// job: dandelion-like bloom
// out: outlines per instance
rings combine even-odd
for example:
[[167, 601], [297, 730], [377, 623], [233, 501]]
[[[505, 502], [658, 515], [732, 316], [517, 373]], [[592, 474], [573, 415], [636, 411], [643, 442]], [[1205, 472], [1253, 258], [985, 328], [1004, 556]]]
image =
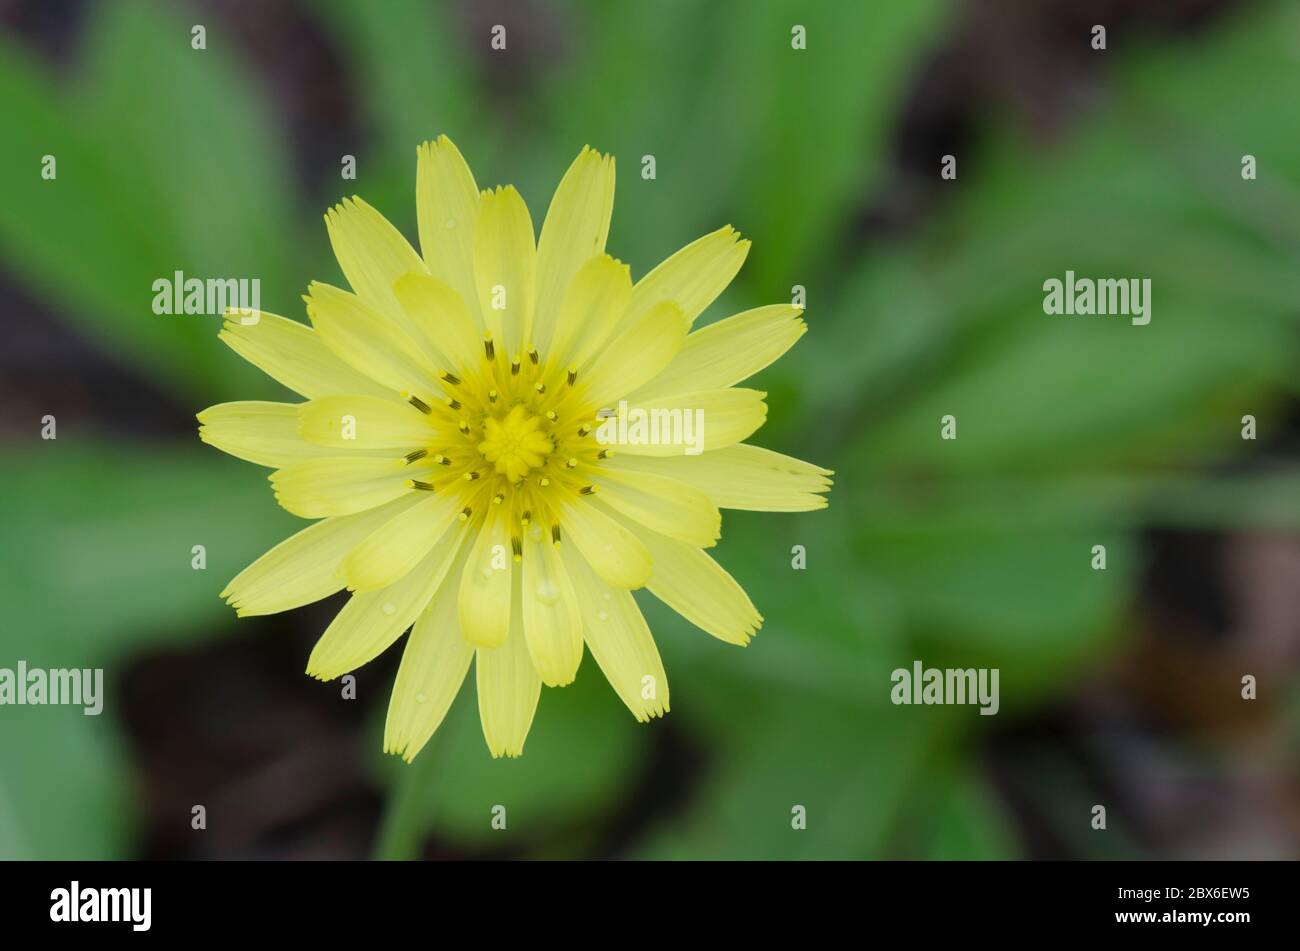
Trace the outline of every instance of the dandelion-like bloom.
[[[330, 241], [352, 292], [314, 282], [305, 298], [312, 327], [268, 313], [229, 313], [220, 339], [306, 402], [226, 402], [199, 413], [201, 439], [232, 455], [276, 470], [269, 477], [281, 507], [316, 522], [273, 548], [234, 578], [222, 594], [241, 616], [283, 612], [347, 589], [353, 593], [311, 652], [307, 673], [331, 680], [372, 660], [411, 628], [388, 711], [384, 748], [411, 760], [436, 730], [474, 663], [482, 730], [492, 756], [520, 756], [543, 686], [573, 682], [586, 647], [618, 695], [640, 722], [669, 710], [668, 684], [654, 640], [631, 592], [642, 586], [699, 628], [728, 643], [745, 645], [763, 620], [738, 583], [704, 551], [720, 537], [720, 508], [799, 512], [826, 506], [829, 471], [743, 442], [765, 420], [764, 392], [733, 386], [780, 357], [806, 330], [798, 308], [783, 304], [752, 309], [690, 333], [690, 327], [740, 269], [750, 244], [728, 227], [699, 238], [633, 284], [628, 267], [604, 253], [614, 195], [614, 160], [585, 147], [559, 184], [537, 241], [527, 207], [513, 186], [480, 192], [460, 152], [445, 136], [419, 148], [416, 197], [421, 254], [374, 208], [354, 197], [325, 215]], [[659, 420], [704, 419], [702, 446], [643, 440], [613, 445], [598, 430], [620, 403]]]

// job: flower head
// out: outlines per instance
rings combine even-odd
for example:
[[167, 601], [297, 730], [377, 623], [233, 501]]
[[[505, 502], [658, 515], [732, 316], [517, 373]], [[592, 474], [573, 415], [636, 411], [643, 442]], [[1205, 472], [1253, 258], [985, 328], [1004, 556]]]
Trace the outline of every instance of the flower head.
[[410, 628], [388, 714], [384, 747], [411, 760], [436, 730], [473, 664], [483, 731], [492, 756], [521, 754], [543, 686], [564, 686], [577, 675], [585, 647], [638, 721], [660, 716], [669, 709], [668, 684], [655, 644], [631, 591], [643, 587], [709, 634], [743, 646], [762, 620], [738, 583], [705, 552], [720, 536], [720, 507], [791, 512], [825, 507], [829, 471], [743, 442], [765, 421], [764, 392], [732, 386], [782, 355], [806, 329], [797, 307], [762, 306], [691, 332], [692, 324], [738, 272], [750, 245], [728, 227], [699, 238], [633, 284], [628, 267], [604, 253], [614, 194], [614, 160], [585, 147], [559, 184], [537, 241], [527, 208], [513, 187], [480, 192], [460, 153], [445, 136], [418, 149], [417, 206], [421, 254], [377, 211], [359, 199], [345, 200], [325, 215], [329, 237], [351, 291], [313, 282], [305, 299], [312, 327], [268, 313], [230, 314], [219, 337], [241, 355], [305, 399], [302, 403], [239, 402], [216, 405], [199, 414], [201, 439], [233, 455], [270, 468], [276, 500], [289, 512], [316, 522], [273, 548], [234, 578], [222, 594], [241, 616], [280, 612], [348, 589], [353, 594], [316, 644], [306, 670], [319, 679], [333, 679], [375, 658]]

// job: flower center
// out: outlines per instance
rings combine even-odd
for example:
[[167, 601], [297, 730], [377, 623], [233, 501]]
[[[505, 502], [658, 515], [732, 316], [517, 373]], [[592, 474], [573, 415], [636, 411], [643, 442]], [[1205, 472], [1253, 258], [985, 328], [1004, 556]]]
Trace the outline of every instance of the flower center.
[[486, 418], [484, 426], [484, 438], [476, 447], [488, 462], [492, 463], [495, 472], [504, 476], [513, 483], [520, 481], [531, 471], [541, 466], [554, 448], [554, 443], [543, 427], [542, 418], [532, 413], [523, 404], [517, 404], [504, 416]]

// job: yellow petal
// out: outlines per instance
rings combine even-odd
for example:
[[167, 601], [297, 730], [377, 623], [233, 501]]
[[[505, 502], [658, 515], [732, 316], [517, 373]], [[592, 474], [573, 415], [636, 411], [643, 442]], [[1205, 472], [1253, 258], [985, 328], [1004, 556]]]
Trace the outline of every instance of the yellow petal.
[[437, 381], [439, 370], [411, 335], [368, 306], [357, 296], [329, 285], [312, 282], [306, 300], [308, 314], [317, 331], [332, 351], [353, 367], [392, 391], [399, 393], [414, 393], [429, 402], [442, 387]]
[[393, 284], [399, 277], [410, 272], [427, 273], [423, 261], [397, 229], [379, 212], [356, 196], [335, 206], [325, 216], [330, 241], [343, 272], [353, 290], [367, 306], [379, 312], [409, 332], [411, 328], [393, 293]]
[[480, 332], [484, 326], [479, 312], [477, 290], [474, 278], [474, 227], [478, 212], [479, 192], [471, 171], [455, 145], [444, 135], [419, 147], [417, 171], [417, 212], [419, 240], [428, 272], [454, 289], [465, 303]]
[[459, 618], [463, 635], [472, 645], [495, 648], [503, 644], [508, 636], [511, 622], [513, 555], [510, 529], [505, 515], [494, 508], [487, 514], [475, 540], [460, 580], [459, 595]]
[[531, 661], [522, 628], [521, 610], [513, 610], [510, 631], [506, 643], [496, 648], [478, 648], [476, 652], [476, 679], [481, 726], [489, 751], [493, 757], [516, 757], [522, 754], [525, 741], [534, 717], [541, 689], [541, 680]]
[[439, 438], [439, 432], [430, 421], [430, 417], [409, 403], [395, 398], [380, 398], [367, 396], [339, 395], [310, 401], [298, 407], [298, 436], [319, 446], [346, 449], [413, 449], [427, 446]]
[[548, 358], [561, 368], [577, 367], [587, 363], [590, 358], [605, 347], [619, 324], [631, 298], [632, 286], [629, 267], [606, 254], [592, 258], [580, 267], [569, 284], [561, 302], [554, 335], [547, 351]]
[[455, 531], [463, 531], [458, 517], [461, 506], [456, 496], [422, 492], [423, 499], [379, 526], [354, 548], [341, 564], [341, 572], [349, 588], [358, 591], [372, 590], [384, 587], [401, 579], [419, 563], [438, 544], [452, 544]]
[[[605, 420], [597, 430], [597, 440], [616, 447], [615, 456], [686, 456], [689, 450], [692, 457], [738, 443], [751, 435], [762, 426], [766, 418], [765, 392], [735, 387], [659, 397], [640, 401], [627, 407], [627, 439], [617, 438], [616, 417]], [[651, 424], [646, 432], [658, 441], [646, 442], [636, 435], [632, 422], [639, 412]]]
[[689, 325], [679, 306], [667, 300], [651, 308], [616, 337], [605, 350], [594, 357], [578, 374], [583, 384], [583, 397], [589, 404], [602, 407], [653, 378], [669, 365], [684, 343]]
[[298, 463], [279, 469], [270, 476], [277, 502], [288, 511], [303, 518], [318, 518], [352, 514], [386, 503], [411, 491], [407, 485], [409, 479], [418, 478], [418, 470], [406, 465], [405, 460], [379, 457], [332, 456]]
[[238, 354], [283, 385], [309, 398], [341, 393], [355, 393], [385, 396], [389, 391], [336, 356], [312, 328], [292, 320], [264, 312], [256, 312], [249, 316], [229, 315], [218, 337]]
[[443, 368], [462, 378], [479, 367], [484, 353], [481, 332], [462, 299], [447, 283], [427, 275], [409, 274], [399, 279], [394, 286], [395, 294], [411, 321], [433, 345], [443, 360]]
[[525, 202], [512, 185], [481, 193], [474, 235], [474, 267], [480, 309], [487, 327], [497, 342], [504, 341], [504, 358], [520, 355], [529, 338], [534, 305], [536, 266], [536, 255], [533, 226]]
[[358, 514], [328, 518], [311, 525], [275, 546], [234, 577], [220, 595], [242, 616], [273, 614], [323, 599], [343, 588], [344, 582], [337, 572], [343, 560], [351, 550], [380, 525], [409, 507], [417, 500], [411, 495]]
[[654, 569], [646, 589], [699, 628], [723, 641], [744, 646], [762, 623], [762, 618], [740, 585], [712, 558], [700, 549], [651, 532], [638, 533], [653, 557]]
[[416, 622], [403, 653], [389, 705], [385, 726], [384, 752], [399, 754], [408, 762], [412, 761], [440, 725], [463, 684], [475, 651], [459, 634], [455, 590], [449, 585], [434, 596], [433, 600]]
[[674, 301], [681, 307], [689, 323], [693, 323], [730, 283], [744, 262], [750, 245], [749, 240], [739, 240], [739, 234], [729, 225], [699, 239], [678, 251], [655, 268], [636, 284], [631, 302], [623, 324], [629, 325], [657, 303], [666, 300]]
[[309, 675], [322, 680], [331, 680], [370, 661], [394, 642], [416, 619], [431, 601], [460, 552], [456, 543], [440, 546], [429, 552], [417, 567], [396, 583], [382, 589], [354, 594], [329, 626], [312, 651], [306, 670]]
[[575, 593], [556, 546], [548, 536], [535, 540], [528, 536], [523, 543], [521, 602], [523, 611], [523, 627], [528, 648], [535, 669], [546, 686], [565, 686], [575, 679], [582, 657], [582, 621]]
[[663, 371], [628, 397], [629, 402], [679, 393], [729, 387], [753, 375], [782, 356], [807, 330], [799, 309], [785, 304], [762, 307], [735, 315], [702, 328], [689, 335], [680, 351]]
[[531, 342], [542, 352], [548, 352], [563, 297], [574, 275], [588, 260], [604, 251], [612, 213], [615, 187], [615, 160], [586, 146], [571, 165], [556, 190], [547, 213], [538, 243], [537, 272], [537, 303]]
[[828, 502], [824, 495], [831, 487], [831, 471], [770, 450], [746, 444], [738, 444], [694, 456], [653, 457], [642, 455], [621, 454], [611, 459], [609, 465], [615, 469], [660, 474], [694, 486], [704, 492], [720, 508], [781, 512], [807, 511], [825, 508]]
[[587, 499], [598, 508], [604, 504], [626, 518], [673, 538], [701, 547], [712, 547], [720, 535], [721, 517], [719, 511], [700, 490], [668, 478], [647, 473], [631, 473], [606, 469], [601, 471], [595, 480], [599, 489], [598, 498]]
[[630, 589], [641, 587], [651, 575], [652, 565], [650, 554], [634, 533], [598, 508], [587, 497], [580, 497], [564, 503], [561, 514], [561, 522], [564, 542], [572, 542], [605, 583], [615, 588]]
[[584, 637], [591, 654], [615, 691], [639, 721], [644, 722], [669, 711], [669, 691], [667, 678], [651, 633], [630, 591], [611, 588], [602, 582], [580, 554], [569, 546], [562, 546], [561, 554], [575, 589], [583, 618]]
[[240, 401], [214, 405], [196, 415], [200, 423], [199, 436], [202, 441], [238, 458], [260, 465], [277, 468], [329, 454], [327, 450], [300, 439], [297, 429], [299, 404], [254, 401]]

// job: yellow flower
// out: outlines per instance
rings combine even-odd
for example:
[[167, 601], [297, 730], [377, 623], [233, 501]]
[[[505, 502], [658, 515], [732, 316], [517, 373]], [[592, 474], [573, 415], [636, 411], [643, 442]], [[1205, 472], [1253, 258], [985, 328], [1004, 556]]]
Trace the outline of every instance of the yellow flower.
[[766, 418], [765, 393], [733, 386], [781, 356], [806, 330], [798, 308], [785, 304], [755, 308], [690, 333], [690, 327], [740, 269], [750, 244], [728, 226], [696, 240], [633, 284], [628, 267], [604, 253], [614, 195], [614, 160], [585, 147], [559, 184], [536, 242], [528, 208], [512, 186], [480, 192], [458, 149], [444, 136], [419, 148], [416, 197], [421, 255], [380, 213], [359, 199], [346, 200], [325, 215], [329, 238], [352, 292], [313, 282], [305, 299], [312, 327], [268, 313], [229, 313], [220, 337], [235, 351], [307, 401], [222, 403], [199, 414], [201, 440], [240, 458], [269, 467], [276, 500], [291, 513], [317, 522], [276, 546], [235, 577], [222, 594], [241, 616], [275, 613], [325, 598], [345, 587], [353, 593], [312, 651], [306, 672], [330, 680], [371, 661], [411, 627], [388, 711], [384, 748], [411, 760], [436, 730], [474, 662], [481, 725], [492, 756], [520, 756], [543, 686], [572, 683], [586, 646], [618, 695], [640, 722], [669, 710], [668, 684], [654, 641], [631, 591], [643, 587], [701, 629], [728, 643], [745, 645], [763, 620], [738, 583], [704, 551], [720, 537], [720, 508], [797, 512], [825, 507], [830, 471], [743, 442]]

